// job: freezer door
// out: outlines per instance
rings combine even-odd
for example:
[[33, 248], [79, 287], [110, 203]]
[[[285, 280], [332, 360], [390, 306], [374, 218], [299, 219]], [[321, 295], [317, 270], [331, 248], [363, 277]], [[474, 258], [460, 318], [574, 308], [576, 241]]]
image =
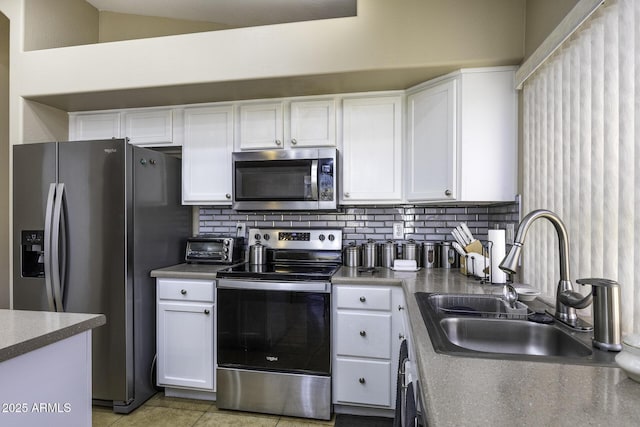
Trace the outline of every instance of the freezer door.
[[66, 312], [102, 313], [106, 315], [107, 324], [93, 331], [93, 399], [127, 401], [133, 392], [127, 380], [127, 353], [132, 352], [131, 335], [127, 326], [132, 318], [131, 300], [128, 296], [127, 243], [126, 234], [128, 215], [126, 184], [127, 180], [126, 160], [130, 147], [122, 140], [70, 142], [59, 143], [59, 182], [65, 185], [67, 236], [67, 278], [64, 295], [64, 307]]
[[56, 182], [56, 143], [35, 144], [13, 145], [13, 240], [12, 244], [13, 256], [13, 308], [24, 310], [49, 310], [45, 284], [43, 262], [44, 254], [38, 252], [44, 249], [43, 242], [45, 223], [45, 212], [48, 192], [51, 184]]

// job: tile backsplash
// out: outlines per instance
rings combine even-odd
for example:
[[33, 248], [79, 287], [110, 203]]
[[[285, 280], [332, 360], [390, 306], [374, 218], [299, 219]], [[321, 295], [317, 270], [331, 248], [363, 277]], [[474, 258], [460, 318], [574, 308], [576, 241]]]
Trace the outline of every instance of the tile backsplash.
[[403, 223], [405, 233], [404, 239], [414, 239], [418, 241], [452, 241], [451, 230], [461, 222], [465, 222], [476, 238], [486, 240], [489, 228], [505, 228], [509, 223], [516, 227], [519, 220], [519, 203], [513, 202], [489, 205], [468, 205], [414, 206], [410, 205], [392, 206], [343, 207], [336, 212], [240, 212], [224, 207], [199, 207], [199, 234], [211, 234], [236, 235], [236, 223], [245, 223], [247, 229], [254, 227], [334, 227], [343, 229], [343, 239], [345, 243], [354, 241], [359, 244], [371, 239], [378, 241], [393, 239], [393, 223]]

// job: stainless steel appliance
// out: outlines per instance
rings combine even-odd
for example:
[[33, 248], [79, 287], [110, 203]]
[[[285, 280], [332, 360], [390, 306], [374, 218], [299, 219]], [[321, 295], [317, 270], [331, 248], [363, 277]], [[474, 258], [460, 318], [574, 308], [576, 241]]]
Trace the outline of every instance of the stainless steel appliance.
[[115, 412], [129, 413], [155, 393], [151, 379], [155, 345], [155, 286], [149, 273], [152, 269], [181, 262], [185, 238], [190, 232], [191, 208], [181, 206], [180, 185], [180, 160], [155, 151], [132, 146], [122, 139], [114, 140], [13, 145], [13, 309], [97, 313], [105, 313], [107, 324], [93, 331], [92, 342], [93, 371], [92, 382], [94, 403], [111, 405]]
[[199, 236], [188, 238], [186, 246], [185, 261], [189, 263], [231, 264], [242, 261], [242, 253], [244, 246], [244, 237], [233, 237], [206, 235], [199, 235]]
[[271, 151], [239, 152], [233, 153], [233, 187], [232, 208], [238, 210], [335, 210], [337, 206], [337, 196], [338, 158], [336, 149], [303, 149]]
[[329, 420], [331, 413], [331, 286], [330, 279], [342, 262], [342, 233], [340, 229], [263, 229], [250, 229], [250, 246], [259, 243], [267, 247], [267, 263], [263, 265], [242, 264], [218, 271], [217, 302], [217, 407], [222, 408]]
[[[594, 334], [592, 342], [593, 346], [602, 350], [618, 352], [622, 350], [620, 316], [620, 285], [615, 281], [602, 278], [589, 278], [585, 279], [577, 279], [576, 283], [583, 285], [592, 285], [591, 293], [587, 297], [592, 297], [594, 329]], [[586, 299], [580, 293], [577, 298]], [[582, 308], [577, 305], [576, 308]]]

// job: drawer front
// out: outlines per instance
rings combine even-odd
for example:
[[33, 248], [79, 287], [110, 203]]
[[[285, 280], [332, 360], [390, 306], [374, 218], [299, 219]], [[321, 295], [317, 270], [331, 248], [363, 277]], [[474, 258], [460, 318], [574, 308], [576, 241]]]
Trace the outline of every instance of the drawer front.
[[391, 403], [392, 386], [391, 381], [391, 363], [389, 362], [345, 359], [337, 358], [334, 369], [333, 377], [333, 387], [334, 403], [350, 403], [390, 407]]
[[372, 357], [383, 359], [391, 359], [391, 335], [392, 321], [391, 314], [357, 313], [352, 313], [338, 312], [336, 318], [335, 339], [336, 347], [335, 351], [337, 355]]
[[165, 299], [183, 301], [197, 301], [214, 302], [215, 286], [213, 280], [196, 280], [174, 279], [166, 279], [157, 279], [158, 299]]
[[335, 300], [337, 309], [379, 310], [386, 311], [390, 311], [392, 305], [391, 288], [387, 287], [351, 286], [336, 286], [334, 289], [336, 296]]

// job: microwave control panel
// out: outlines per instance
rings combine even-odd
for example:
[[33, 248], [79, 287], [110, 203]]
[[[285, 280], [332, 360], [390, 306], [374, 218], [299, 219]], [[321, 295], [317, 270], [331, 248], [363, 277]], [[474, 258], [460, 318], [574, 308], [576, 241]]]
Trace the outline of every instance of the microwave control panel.
[[320, 201], [333, 201], [335, 196], [334, 193], [334, 159], [324, 158], [326, 159], [319, 159], [318, 172], [319, 175], [318, 180], [318, 196]]

